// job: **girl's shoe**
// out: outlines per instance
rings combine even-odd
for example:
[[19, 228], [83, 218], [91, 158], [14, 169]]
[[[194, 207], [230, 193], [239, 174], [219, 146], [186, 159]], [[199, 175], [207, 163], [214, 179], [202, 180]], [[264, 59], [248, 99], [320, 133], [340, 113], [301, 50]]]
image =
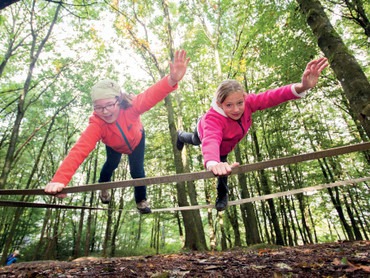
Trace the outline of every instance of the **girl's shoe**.
[[141, 214], [146, 214], [151, 213], [151, 208], [150, 208], [148, 203], [147, 200], [143, 200], [141, 201], [137, 203], [136, 202], [137, 206], [137, 207]]
[[99, 195], [100, 199], [103, 204], [109, 204], [110, 200], [111, 200], [111, 196], [109, 190], [101, 190]]
[[226, 194], [221, 196], [217, 196], [216, 201], [215, 208], [216, 206], [217, 211], [222, 211], [226, 209], [228, 204], [228, 195], [226, 192]]

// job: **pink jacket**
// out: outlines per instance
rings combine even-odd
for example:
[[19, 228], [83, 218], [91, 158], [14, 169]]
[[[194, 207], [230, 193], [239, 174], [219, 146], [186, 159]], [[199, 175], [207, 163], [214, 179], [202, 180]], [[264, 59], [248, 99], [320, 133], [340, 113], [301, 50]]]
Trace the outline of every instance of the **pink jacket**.
[[241, 118], [237, 121], [233, 120], [226, 116], [223, 110], [216, 104], [215, 98], [212, 103], [212, 107], [202, 117], [198, 124], [198, 130], [199, 136], [202, 142], [202, 150], [205, 166], [209, 161], [220, 163], [220, 156], [225, 156], [233, 150], [237, 143], [241, 141], [249, 129], [252, 123], [251, 114], [259, 110], [263, 110], [293, 99], [297, 99], [305, 95], [305, 93], [297, 94], [294, 88], [294, 84], [290, 84], [282, 87], [266, 91], [257, 95], [252, 93], [245, 96], [245, 111]]
[[97, 142], [101, 140], [105, 144], [109, 146], [117, 152], [125, 154], [130, 154], [139, 144], [142, 137], [143, 125], [140, 119], [141, 114], [149, 110], [159, 102], [165, 98], [168, 94], [177, 88], [178, 86], [170, 87], [167, 80], [167, 76], [142, 93], [136, 96], [133, 101], [133, 105], [125, 110], [121, 109], [116, 122], [110, 124], [101, 119], [95, 112], [89, 119], [89, 124], [86, 129], [70, 151], [58, 169], [51, 182], [58, 182], [67, 185], [80, 165], [95, 147]]

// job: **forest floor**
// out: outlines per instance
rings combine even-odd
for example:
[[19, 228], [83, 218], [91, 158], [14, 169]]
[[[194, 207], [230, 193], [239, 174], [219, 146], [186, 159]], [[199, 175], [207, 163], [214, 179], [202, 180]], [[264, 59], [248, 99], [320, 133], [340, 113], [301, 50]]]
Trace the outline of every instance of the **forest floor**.
[[364, 241], [329, 243], [291, 247], [244, 249], [230, 250], [222, 252], [186, 252], [177, 254], [114, 258], [106, 258], [84, 257], [69, 262], [63, 261], [43, 261], [18, 263], [0, 268], [0, 277], [26, 277], [30, 278], [53, 277], [150, 277], [154, 278], [187, 277], [271, 277], [275, 278], [286, 277], [370, 277], [370, 241]]

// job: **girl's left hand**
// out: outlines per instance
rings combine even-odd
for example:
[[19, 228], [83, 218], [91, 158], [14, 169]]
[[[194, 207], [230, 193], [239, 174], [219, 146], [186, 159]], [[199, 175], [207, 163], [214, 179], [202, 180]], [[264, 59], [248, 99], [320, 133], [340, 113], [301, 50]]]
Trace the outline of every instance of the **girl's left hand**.
[[186, 56], [187, 52], [184, 50], [180, 50], [182, 51], [177, 50], [175, 54], [174, 61], [174, 63], [169, 62], [170, 70], [170, 74], [168, 80], [169, 85], [172, 87], [174, 86], [182, 79], [186, 72], [187, 66], [189, 62], [190, 58], [186, 58]]
[[317, 60], [314, 60], [308, 63], [302, 77], [302, 81], [301, 86], [302, 84], [302, 90], [304, 91], [314, 87], [316, 85], [321, 72], [328, 66], [327, 59], [328, 58], [321, 58]]

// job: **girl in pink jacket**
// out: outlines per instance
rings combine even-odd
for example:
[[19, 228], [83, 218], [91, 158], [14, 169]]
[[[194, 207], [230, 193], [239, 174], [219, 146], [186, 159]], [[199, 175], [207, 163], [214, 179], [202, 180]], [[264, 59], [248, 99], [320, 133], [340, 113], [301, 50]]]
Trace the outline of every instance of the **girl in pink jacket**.
[[228, 201], [227, 175], [231, 173], [231, 168], [238, 165], [238, 162], [231, 165], [227, 164], [227, 156], [234, 148], [239, 141], [245, 136], [251, 125], [251, 114], [258, 110], [263, 110], [275, 106], [292, 99], [297, 99], [305, 95], [305, 91], [315, 86], [322, 70], [328, 66], [326, 57], [309, 62], [303, 74], [301, 83], [288, 85], [258, 94], [246, 94], [240, 84], [234, 80], [227, 80], [222, 82], [217, 89], [216, 96], [212, 102], [211, 108], [200, 119], [193, 133], [178, 131], [177, 148], [181, 151], [185, 143], [196, 145], [202, 144], [202, 152], [206, 169], [211, 171], [218, 177], [217, 190], [216, 209], [220, 211], [226, 209]]

